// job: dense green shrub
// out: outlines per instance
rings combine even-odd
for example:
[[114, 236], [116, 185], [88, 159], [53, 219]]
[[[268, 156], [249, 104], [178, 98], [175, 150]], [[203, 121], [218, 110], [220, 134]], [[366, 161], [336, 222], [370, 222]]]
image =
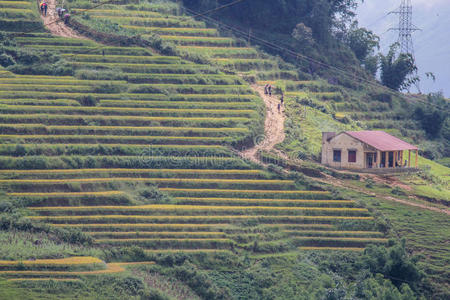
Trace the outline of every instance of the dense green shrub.
[[73, 71], [71, 66], [70, 66], [59, 56], [51, 52], [47, 52], [43, 53], [40, 51], [23, 48], [18, 46], [13, 36], [0, 32], [0, 65], [15, 73], [22, 74], [51, 75], [72, 75]]
[[98, 99], [95, 98], [90, 95], [85, 95], [87, 96], [83, 96], [78, 99], [79, 103], [84, 106], [96, 106], [98, 102]]
[[372, 274], [381, 274], [394, 283], [399, 288], [403, 283], [407, 282], [413, 289], [417, 290], [419, 284], [424, 276], [417, 266], [419, 256], [414, 256], [410, 258], [406, 252], [404, 239], [401, 243], [398, 243], [388, 248], [382, 246], [370, 245], [366, 248], [364, 254], [361, 258], [360, 263], [363, 267], [368, 269]]

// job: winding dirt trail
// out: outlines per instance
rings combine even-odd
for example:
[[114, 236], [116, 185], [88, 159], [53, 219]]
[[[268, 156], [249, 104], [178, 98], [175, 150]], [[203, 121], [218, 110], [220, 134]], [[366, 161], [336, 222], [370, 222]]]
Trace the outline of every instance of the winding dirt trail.
[[75, 31], [69, 27], [65, 25], [63, 20], [59, 18], [59, 17], [56, 11], [56, 0], [47, 0], [48, 8], [47, 12], [47, 16], [40, 15], [43, 20], [45, 26], [53, 35], [70, 38], [87, 39], [87, 38], [79, 34]]
[[[281, 101], [274, 95], [270, 96], [264, 94], [264, 87], [252, 84], [251, 88], [258, 93], [265, 103], [266, 109], [266, 114], [264, 134], [256, 137], [254, 142], [255, 146], [241, 152], [242, 156], [254, 162], [259, 162], [257, 155], [258, 150], [263, 150], [267, 151], [274, 150], [274, 146], [284, 141], [285, 137], [284, 126], [285, 117], [283, 112], [285, 108], [281, 108], [280, 113], [278, 110], [278, 105]], [[284, 157], [284, 154], [276, 150], [276, 152]]]

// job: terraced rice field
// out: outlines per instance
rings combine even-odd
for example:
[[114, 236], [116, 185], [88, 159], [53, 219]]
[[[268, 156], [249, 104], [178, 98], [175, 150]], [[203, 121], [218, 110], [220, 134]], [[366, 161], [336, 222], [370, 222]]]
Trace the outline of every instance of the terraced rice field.
[[128, 30], [133, 34], [139, 34], [145, 37], [148, 35], [158, 35], [165, 41], [173, 42], [179, 50], [190, 53], [200, 54], [210, 58], [212, 62], [223, 68], [228, 68], [242, 72], [259, 71], [272, 71], [279, 68], [273, 60], [266, 60], [264, 56], [253, 48], [247, 46], [245, 42], [237, 40], [233, 38], [220, 36], [216, 29], [206, 27], [205, 23], [201, 21], [196, 21], [190, 17], [173, 15], [173, 12], [155, 11], [150, 4], [147, 8], [151, 11], [142, 11], [136, 12], [124, 10], [122, 6], [118, 5], [109, 5], [107, 10], [93, 10], [88, 13], [92, 18], [111, 21]]
[[[180, 57], [155, 55], [153, 50], [136, 47], [116, 47], [100, 45], [93, 41], [55, 37], [42, 33], [28, 34], [16, 40], [23, 47], [38, 50], [50, 48], [60, 53], [77, 72], [96, 71], [104, 77], [93, 80], [85, 77], [16, 75], [10, 78], [0, 78], [0, 187], [15, 201], [27, 203], [29, 219], [64, 228], [77, 228], [92, 236], [99, 247], [138, 245], [149, 252], [218, 252], [252, 249], [253, 242], [268, 243], [292, 239], [295, 248], [361, 250], [367, 243], [386, 243], [381, 233], [369, 230], [375, 221], [369, 212], [354, 201], [336, 198], [328, 192], [308, 189], [294, 181], [258, 168], [238, 156], [228, 148], [247, 143], [262, 129], [263, 102], [240, 76], [219, 71], [231, 69], [243, 73], [257, 71], [267, 77], [271, 74], [296, 78], [295, 74], [279, 70], [277, 64], [243, 42], [229, 37], [221, 37], [216, 29], [207, 28], [205, 24], [185, 16], [175, 16], [172, 11], [159, 11], [156, 3], [146, 11], [123, 10], [119, 4], [88, 11], [91, 18], [108, 20], [138, 34], [157, 34], [164, 40], [174, 42], [179, 50], [208, 56], [212, 64], [199, 64], [184, 60]], [[75, 280], [81, 275], [121, 272], [127, 264], [109, 264], [90, 270], [47, 270], [53, 263], [48, 263], [45, 270], [0, 270], [12, 280], [41, 279]], [[136, 204], [136, 189], [145, 189], [155, 187], [169, 198], [158, 204], [151, 195]], [[318, 97], [335, 97], [334, 91], [321, 91], [317, 83], [292, 80], [287, 84], [292, 89], [308, 87], [317, 88]], [[345, 228], [346, 222], [354, 222], [364, 227]]]
[[150, 265], [154, 262], [118, 263], [111, 263], [107, 264], [95, 257], [70, 257], [62, 259], [42, 259], [22, 261], [0, 261], [0, 276], [6, 277], [8, 281], [46, 281], [50, 280], [59, 281], [71, 281], [78, 280], [82, 276], [93, 276], [107, 274], [117, 274], [125, 271], [128, 266]]

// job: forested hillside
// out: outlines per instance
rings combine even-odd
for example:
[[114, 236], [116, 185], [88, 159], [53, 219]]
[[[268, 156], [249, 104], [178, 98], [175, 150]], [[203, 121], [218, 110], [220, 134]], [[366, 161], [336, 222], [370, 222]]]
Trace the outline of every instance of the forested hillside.
[[[449, 121], [443, 113], [449, 104], [437, 94], [414, 100], [379, 85], [344, 38], [352, 30], [346, 19], [350, 18], [356, 1], [236, 1], [194, 1], [138, 1], [128, 0], [103, 3], [75, 0], [66, 3], [48, 0], [48, 12], [40, 16], [35, 1], [0, 1], [0, 65], [0, 242], [0, 299], [422, 299], [446, 299], [449, 294], [448, 276], [448, 168], [421, 157], [422, 172], [395, 179], [402, 182], [398, 187], [355, 174], [334, 172], [317, 165], [322, 131], [353, 129], [382, 129], [422, 145], [422, 155], [432, 159], [445, 159]], [[72, 14], [65, 22], [56, 15], [56, 8], [63, 6]], [[282, 108], [270, 109], [283, 93], [285, 101]], [[261, 91], [267, 83], [274, 87], [269, 97]], [[310, 60], [299, 59], [292, 54], [294, 50]], [[428, 121], [442, 119], [438, 128]], [[274, 149], [271, 140], [282, 141]], [[283, 47], [266, 44], [266, 39]], [[354, 72], [351, 79], [344, 72]], [[270, 134], [286, 136], [275, 139]]]

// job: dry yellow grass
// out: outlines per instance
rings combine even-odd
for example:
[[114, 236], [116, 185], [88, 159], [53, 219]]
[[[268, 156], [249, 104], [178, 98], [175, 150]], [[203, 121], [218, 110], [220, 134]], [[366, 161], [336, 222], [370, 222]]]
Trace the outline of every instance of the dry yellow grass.
[[[151, 143], [153, 139], [160, 140], [165, 140], [192, 141], [217, 142], [215, 143], [223, 142], [232, 140], [228, 137], [203, 137], [181, 136], [137, 136], [109, 135], [39, 135], [33, 134], [31, 135], [0, 135], [0, 138], [20, 140], [25, 139], [25, 140], [30, 139], [34, 141], [38, 139], [40, 143], [43, 140], [50, 141], [56, 139], [61, 139], [68, 140], [72, 139], [81, 140], [86, 140], [99, 139], [103, 141], [107, 140], [117, 142], [122, 140], [126, 140], [125, 145], [128, 144], [128, 140], [141, 141], [145, 141]], [[108, 144], [108, 142], [101, 142], [104, 144]]]
[[60, 192], [38, 193], [34, 193], [30, 192], [22, 193], [7, 193], [8, 196], [29, 197], [67, 197], [88, 196], [110, 196], [121, 195], [126, 194], [122, 191], [103, 191], [101, 192]]
[[136, 232], [100, 232], [94, 231], [96, 232], [84, 232], [87, 234], [94, 236], [99, 235], [120, 236], [127, 236], [141, 235], [139, 234], [146, 235], [164, 235], [181, 236], [185, 235], [200, 236], [205, 236], [216, 235], [225, 236], [225, 232], [202, 232], [194, 231], [196, 232], [184, 231], [166, 231], [144, 232], [140, 231]]
[[175, 220], [190, 220], [188, 219], [198, 220], [202, 219], [207, 220], [212, 220], [216, 219], [221, 220], [254, 219], [266, 219], [275, 220], [279, 219], [298, 220], [367, 220], [373, 220], [373, 217], [349, 216], [266, 216], [244, 215], [206, 216], [179, 216], [167, 215], [163, 216], [127, 215], [88, 215], [86, 216], [28, 216], [27, 218], [35, 220], [57, 220], [61, 221], [68, 220], [103, 220], [107, 219], [138, 220], [158, 221], [162, 219]]
[[207, 198], [185, 197], [174, 197], [174, 199], [182, 201], [184, 200], [187, 201], [211, 202], [217, 201], [220, 202], [239, 202], [260, 203], [264, 203], [268, 202], [273, 203], [307, 203], [328, 204], [351, 204], [356, 203], [352, 200], [318, 200], [296, 199], [266, 199], [260, 198], [262, 199], [240, 198]]
[[167, 229], [170, 228], [175, 229], [194, 228], [192, 227], [199, 228], [206, 228], [221, 227], [229, 225], [225, 223], [209, 224], [158, 224], [136, 223], [129, 223], [131, 224], [123, 223], [118, 223], [120, 224], [115, 223], [107, 224], [53, 224], [53, 226], [58, 227], [82, 228], [128, 228], [132, 229], [133, 228], [149, 228], [147, 229], [156, 228], [163, 228]]
[[351, 237], [296, 237], [296, 239], [303, 240], [308, 240], [327, 241], [347, 241], [366, 242], [379, 242], [384, 243], [388, 242], [388, 239], [382, 238], [371, 238]]
[[350, 247], [299, 247], [300, 250], [314, 250], [312, 251], [320, 250], [324, 250], [341, 251], [364, 251], [364, 248]]
[[78, 278], [59, 278], [45, 277], [41, 277], [39, 278], [11, 278], [6, 281], [9, 281], [14, 282], [33, 281], [50, 281], [69, 282], [73, 282], [82, 281]]
[[327, 195], [331, 193], [327, 191], [309, 191], [301, 190], [303, 191], [297, 190], [247, 190], [249, 189], [243, 190], [239, 190], [217, 189], [189, 189], [169, 188], [161, 188], [160, 190], [166, 191], [169, 192], [178, 192], [176, 191], [185, 192], [213, 192], [218, 193], [222, 192], [235, 193], [249, 193], [262, 194], [267, 193], [290, 194], [308, 194]]
[[[210, 174], [243, 174], [245, 175], [250, 174], [262, 174], [265, 172], [258, 170], [228, 170], [206, 169], [139, 169], [117, 168], [94, 168], [90, 169], [60, 169], [38, 170], [0, 170], [0, 174], [39, 174], [43, 173], [62, 174], [94, 173], [139, 173], [187, 173]], [[210, 146], [200, 145], [193, 147], [210, 148], [216, 148], [220, 149], [225, 147], [222, 146]], [[172, 148], [172, 147], [176, 148], [176, 145], [167, 145], [167, 147]], [[149, 147], [144, 145], [142, 146]]]
[[111, 263], [107, 264], [107, 268], [106, 269], [90, 271], [72, 271], [74, 272], [68, 271], [17, 271], [13, 270], [9, 271], [0, 271], [0, 274], [7, 275], [23, 275], [46, 276], [69, 276], [92, 275], [96, 275], [116, 273], [124, 272], [126, 270], [125, 267], [129, 266], [146, 265], [150, 265], [155, 263], [153, 262], [130, 262], [128, 263]]
[[320, 230], [283, 230], [283, 232], [290, 233], [313, 233], [322, 234], [326, 233], [345, 234], [364, 235], [372, 234], [375, 235], [384, 235], [380, 232], [370, 231], [350, 231], [330, 230], [324, 231]]
[[232, 242], [232, 240], [231, 239], [221, 238], [126, 238], [122, 239], [96, 239], [95, 242], [98, 243], [112, 243], [133, 242], [157, 242], [161, 241], [170, 242], [200, 242], [198, 241], [207, 242]]
[[250, 184], [275, 184], [290, 185], [295, 183], [290, 180], [265, 180], [243, 179], [201, 179], [193, 178], [195, 179], [187, 178], [149, 178], [117, 177], [115, 178], [87, 178], [65, 179], [12, 179], [0, 180], [0, 183], [27, 184], [55, 184], [78, 183], [95, 183], [118, 182], [144, 182], [167, 183], [173, 182], [176, 183], [227, 183]]
[[144, 250], [145, 252], [150, 253], [178, 253], [176, 252], [185, 253], [228, 253], [232, 252], [230, 250], [216, 249], [161, 249], [159, 250]]
[[87, 257], [73, 257], [58, 259], [38, 259], [34, 260], [14, 261], [8, 261], [4, 260], [0, 261], [0, 267], [3, 266], [26, 265], [24, 266], [42, 265], [61, 266], [68, 265], [66, 266], [73, 265], [98, 264], [102, 264], [104, 262], [98, 258], [92, 257]]
[[289, 207], [271, 206], [220, 206], [180, 205], [169, 205], [158, 204], [154, 205], [126, 206], [75, 206], [77, 207], [70, 206], [66, 207], [62, 206], [48, 207], [29, 207], [30, 210], [39, 211], [70, 211], [74, 212], [79, 211], [112, 210], [121, 211], [145, 211], [172, 210], [195, 211], [212, 210], [231, 211], [254, 210], [287, 211], [329, 211], [368, 212], [368, 210], [364, 208], [350, 208], [316, 207], [295, 207], [287, 206]]

